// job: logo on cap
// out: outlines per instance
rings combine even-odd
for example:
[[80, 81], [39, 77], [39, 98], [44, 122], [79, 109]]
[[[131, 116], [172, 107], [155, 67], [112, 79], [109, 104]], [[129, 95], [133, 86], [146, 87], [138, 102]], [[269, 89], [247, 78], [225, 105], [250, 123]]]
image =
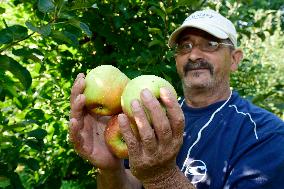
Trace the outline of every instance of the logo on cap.
[[214, 15], [209, 13], [198, 12], [198, 13], [190, 15], [184, 22], [186, 22], [190, 20], [197, 19], [209, 18], [209, 19], [214, 17]]

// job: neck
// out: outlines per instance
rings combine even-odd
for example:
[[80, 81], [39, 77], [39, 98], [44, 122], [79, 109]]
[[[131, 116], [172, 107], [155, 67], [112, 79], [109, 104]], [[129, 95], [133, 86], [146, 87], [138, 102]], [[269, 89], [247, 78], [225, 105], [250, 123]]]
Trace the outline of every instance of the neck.
[[200, 108], [208, 106], [214, 103], [219, 101], [226, 100], [230, 97], [231, 91], [229, 85], [228, 87], [215, 89], [207, 90], [209, 89], [187, 89], [189, 90], [184, 89], [185, 93], [185, 101], [188, 106], [195, 108]]

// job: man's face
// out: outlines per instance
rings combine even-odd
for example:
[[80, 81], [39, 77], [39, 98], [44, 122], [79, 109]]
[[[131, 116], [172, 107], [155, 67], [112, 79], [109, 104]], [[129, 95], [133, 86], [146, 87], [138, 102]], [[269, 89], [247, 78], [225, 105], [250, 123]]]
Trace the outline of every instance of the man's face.
[[205, 51], [202, 47], [203, 44], [208, 44], [209, 41], [219, 42], [219, 40], [207, 33], [200, 30], [192, 29], [188, 29], [182, 33], [178, 43], [180, 45], [193, 44], [193, 47], [191, 51], [185, 53], [181, 52], [177, 52], [175, 56], [177, 71], [182, 81], [184, 89], [213, 89], [220, 85], [229, 83], [229, 77], [231, 70], [231, 62], [232, 58], [230, 49], [226, 46], [220, 46], [216, 50], [211, 52]]

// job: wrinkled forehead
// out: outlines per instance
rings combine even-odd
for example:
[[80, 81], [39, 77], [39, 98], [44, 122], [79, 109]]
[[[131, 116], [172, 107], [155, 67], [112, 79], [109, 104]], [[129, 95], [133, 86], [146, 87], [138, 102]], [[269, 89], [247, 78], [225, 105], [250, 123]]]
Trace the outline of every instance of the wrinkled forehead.
[[219, 42], [220, 40], [220, 39], [202, 30], [195, 28], [189, 28], [191, 27], [184, 29], [179, 35], [177, 39], [177, 44], [182, 43], [180, 42], [186, 41], [192, 38], [192, 36], [197, 36], [206, 40], [214, 41]]

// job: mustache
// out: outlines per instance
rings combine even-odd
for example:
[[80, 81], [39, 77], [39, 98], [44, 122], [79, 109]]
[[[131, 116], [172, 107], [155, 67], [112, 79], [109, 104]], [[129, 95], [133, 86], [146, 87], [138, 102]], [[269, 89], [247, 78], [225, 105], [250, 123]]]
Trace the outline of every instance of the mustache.
[[199, 59], [195, 61], [189, 60], [188, 61], [184, 66], [183, 68], [184, 72], [185, 77], [186, 76], [188, 71], [199, 69], [207, 69], [209, 70], [211, 75], [213, 75], [213, 73], [214, 67], [208, 62], [202, 59]]

